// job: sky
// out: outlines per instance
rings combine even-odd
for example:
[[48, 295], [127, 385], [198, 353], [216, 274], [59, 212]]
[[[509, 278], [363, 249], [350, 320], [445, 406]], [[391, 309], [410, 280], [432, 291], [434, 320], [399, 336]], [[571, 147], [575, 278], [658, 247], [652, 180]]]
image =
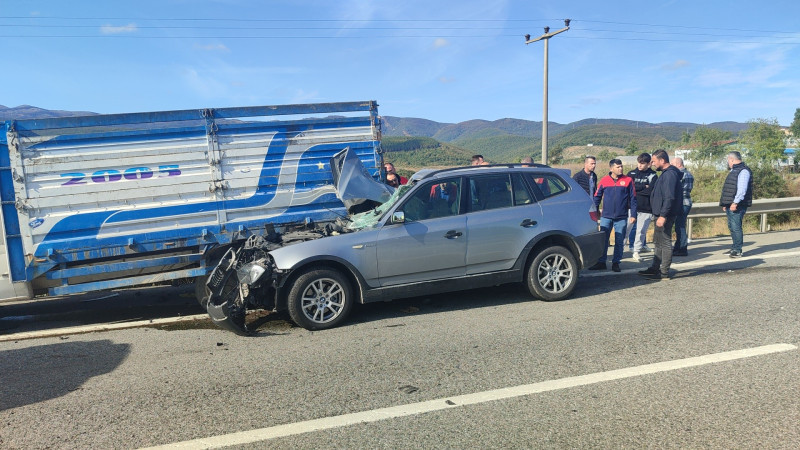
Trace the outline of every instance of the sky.
[[377, 100], [381, 115], [421, 118], [450, 123], [474, 119], [494, 120], [504, 118], [542, 121], [544, 41], [525, 44], [525, 33], [533, 37], [564, 28], [564, 19], [571, 18], [570, 29], [549, 39], [548, 113], [550, 122], [567, 123], [587, 118], [616, 118], [654, 122], [743, 122], [757, 118], [774, 119], [788, 127], [800, 102], [800, 3], [796, 0], [745, 1], [737, 0], [536, 1], [300, 0], [119, 0], [102, 2], [82, 0], [0, 0], [0, 39], [4, 51], [0, 82], [0, 105], [13, 107], [25, 104], [49, 109], [111, 113], [306, 103]]

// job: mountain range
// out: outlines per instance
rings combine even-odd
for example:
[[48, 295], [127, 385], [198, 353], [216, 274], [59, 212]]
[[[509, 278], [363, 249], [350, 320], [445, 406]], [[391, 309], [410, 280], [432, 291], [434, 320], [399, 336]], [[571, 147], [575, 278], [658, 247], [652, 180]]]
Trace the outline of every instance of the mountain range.
[[[483, 154], [492, 162], [518, 161], [521, 156], [538, 156], [541, 152], [542, 122], [508, 118], [491, 121], [477, 119], [456, 123], [444, 123], [426, 119], [389, 116], [382, 116], [383, 150], [391, 154], [391, 159], [412, 166], [461, 164], [475, 153]], [[699, 127], [704, 126], [729, 132], [734, 135], [747, 128], [749, 124], [729, 121], [701, 124], [686, 122], [672, 122], [654, 123], [622, 119], [608, 119], [590, 118], [565, 124], [549, 122], [548, 135], [549, 147], [557, 151], [571, 148], [592, 146], [594, 153], [600, 153], [600, 148], [653, 150], [657, 148], [672, 148], [686, 136]], [[27, 105], [10, 108], [0, 105], [0, 120], [47, 118], [97, 114], [93, 112], [50, 110]], [[569, 154], [582, 154], [585, 150], [578, 149]]]

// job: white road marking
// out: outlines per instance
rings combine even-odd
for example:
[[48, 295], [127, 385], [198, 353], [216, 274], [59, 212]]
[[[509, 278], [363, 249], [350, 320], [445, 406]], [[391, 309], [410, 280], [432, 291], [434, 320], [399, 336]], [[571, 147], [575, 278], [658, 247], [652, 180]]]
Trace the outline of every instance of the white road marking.
[[201, 320], [205, 320], [210, 317], [206, 314], [200, 314], [198, 315], [184, 316], [178, 317], [146, 320], [129, 322], [111, 323], [81, 326], [59, 328], [55, 329], [16, 333], [5, 335], [0, 335], [0, 342], [15, 341], [20, 340], [53, 337], [65, 335], [133, 328], [154, 325], [163, 325], [186, 321]]
[[676, 370], [782, 352], [796, 350], [797, 346], [789, 344], [774, 344], [754, 348], [731, 351], [602, 372], [468, 394], [442, 398], [421, 402], [310, 420], [258, 429], [168, 444], [150, 449], [200, 449], [215, 448], [252, 443], [288, 436], [371, 422], [420, 414], [470, 405], [604, 382]]

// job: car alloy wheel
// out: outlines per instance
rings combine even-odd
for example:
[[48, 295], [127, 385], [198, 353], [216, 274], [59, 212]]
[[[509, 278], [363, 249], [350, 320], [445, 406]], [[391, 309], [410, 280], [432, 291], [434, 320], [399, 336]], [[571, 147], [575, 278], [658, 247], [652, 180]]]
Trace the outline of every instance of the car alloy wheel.
[[308, 270], [299, 276], [293, 284], [288, 297], [288, 308], [290, 316], [295, 323], [309, 330], [317, 330], [330, 328], [339, 324], [348, 314], [354, 301], [349, 280], [336, 270], [329, 269]]
[[574, 289], [577, 283], [577, 266], [574, 256], [567, 248], [559, 246], [552, 246], [539, 250], [528, 268], [527, 282], [530, 293], [536, 297], [546, 301], [560, 300], [567, 297]]

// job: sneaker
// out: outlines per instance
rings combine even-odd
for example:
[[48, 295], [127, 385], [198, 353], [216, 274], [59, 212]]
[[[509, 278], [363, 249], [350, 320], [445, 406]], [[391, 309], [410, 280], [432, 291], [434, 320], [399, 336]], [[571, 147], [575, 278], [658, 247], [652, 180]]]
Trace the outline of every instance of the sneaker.
[[632, 258], [638, 262], [641, 262], [642, 258], [641, 258], [639, 253], [638, 252], [634, 252], [632, 257], [634, 257]]
[[621, 272], [621, 271], [619, 263], [612, 263], [612, 271], [615, 272]]
[[646, 269], [638, 271], [639, 274], [645, 276], [659, 274], [659, 269], [650, 267]]
[[724, 252], [723, 251], [723, 255], [729, 255], [734, 251], [732, 250], [728, 249], [730, 250], [728, 250]]
[[742, 257], [743, 253], [742, 251], [736, 251], [732, 250], [729, 254], [730, 258], [737, 258]]
[[668, 276], [664, 276], [658, 271], [654, 273], [643, 274], [642, 276], [646, 279], [653, 281], [659, 281], [663, 279], [661, 278], [668, 278]]
[[652, 252], [652, 249], [645, 245], [644, 244], [640, 250], [640, 253], [647, 253]]
[[672, 255], [673, 256], [688, 256], [688, 251], [686, 250], [673, 250]]
[[588, 270], [606, 270], [607, 268], [606, 263], [604, 262], [597, 262], [597, 263], [590, 267], [589, 268]]

